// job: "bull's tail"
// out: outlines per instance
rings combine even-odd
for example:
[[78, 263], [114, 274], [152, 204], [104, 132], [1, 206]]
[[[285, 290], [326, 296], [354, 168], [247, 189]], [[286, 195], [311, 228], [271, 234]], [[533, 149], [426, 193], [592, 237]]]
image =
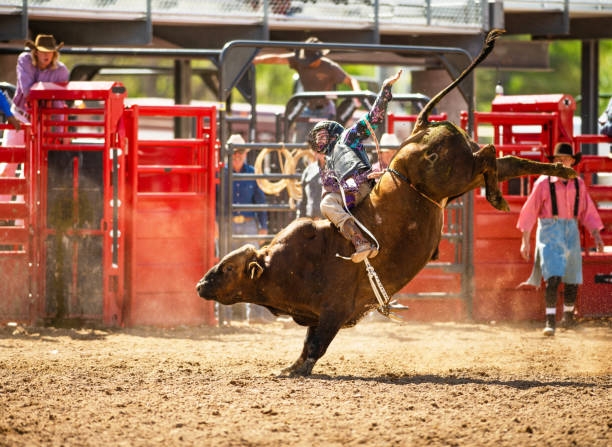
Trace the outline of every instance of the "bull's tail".
[[429, 101], [419, 114], [413, 130], [412, 134], [422, 131], [427, 128], [428, 122], [428, 118], [431, 112], [441, 99], [459, 84], [465, 77], [471, 73], [476, 66], [484, 60], [493, 49], [496, 39], [506, 31], [493, 28], [487, 35], [485, 39], [484, 45], [480, 53], [462, 73], [450, 84], [443, 90], [439, 92], [436, 96]]

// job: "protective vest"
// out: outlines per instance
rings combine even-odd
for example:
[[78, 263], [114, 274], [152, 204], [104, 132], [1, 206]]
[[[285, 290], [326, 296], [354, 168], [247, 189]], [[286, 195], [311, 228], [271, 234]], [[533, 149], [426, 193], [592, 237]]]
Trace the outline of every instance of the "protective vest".
[[326, 164], [326, 169], [333, 171], [337, 174], [340, 180], [345, 180], [351, 173], [367, 171], [371, 170], [371, 165], [364, 149], [354, 149], [342, 143], [338, 142], [327, 156], [325, 160]]

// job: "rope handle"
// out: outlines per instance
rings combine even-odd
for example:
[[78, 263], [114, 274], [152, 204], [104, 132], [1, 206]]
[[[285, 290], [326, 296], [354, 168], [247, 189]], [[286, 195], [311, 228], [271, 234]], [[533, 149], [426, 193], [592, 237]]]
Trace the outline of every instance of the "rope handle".
[[376, 135], [367, 118], [364, 118], [364, 121], [375, 143], [377, 154], [379, 166], [379, 171], [377, 172], [381, 172], [385, 171], [385, 166], [383, 166], [383, 162], [381, 157], [380, 146]]

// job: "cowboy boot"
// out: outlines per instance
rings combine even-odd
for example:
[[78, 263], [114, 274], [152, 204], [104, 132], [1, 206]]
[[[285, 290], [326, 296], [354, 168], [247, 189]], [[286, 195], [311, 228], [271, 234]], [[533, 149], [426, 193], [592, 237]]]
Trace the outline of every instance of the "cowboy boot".
[[555, 333], [556, 315], [552, 314], [547, 314], [546, 317], [546, 323], [545, 327], [543, 331], [543, 335], [548, 336], [553, 336]]
[[556, 316], [556, 309], [557, 293], [559, 285], [561, 282], [561, 277], [557, 276], [551, 276], [546, 282], [545, 300], [546, 308], [546, 325], [543, 331], [543, 335], [548, 336], [552, 336], [555, 334]]
[[564, 293], [564, 308], [562, 320], [560, 322], [560, 326], [563, 328], [568, 329], [572, 327], [576, 324], [574, 317], [574, 306], [577, 296], [578, 284], [565, 284]]
[[363, 235], [360, 229], [352, 219], [348, 219], [342, 226], [340, 230], [341, 233], [344, 237], [352, 242], [355, 248], [355, 252], [351, 256], [351, 260], [356, 263], [362, 262], [367, 257], [372, 258], [378, 254], [378, 251], [375, 246], [368, 241]]

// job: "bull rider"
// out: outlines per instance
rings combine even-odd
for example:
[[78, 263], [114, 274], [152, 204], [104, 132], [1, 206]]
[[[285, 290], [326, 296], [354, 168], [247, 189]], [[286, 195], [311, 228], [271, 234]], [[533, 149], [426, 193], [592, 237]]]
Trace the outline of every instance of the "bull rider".
[[344, 237], [353, 243], [355, 250], [351, 257], [352, 262], [358, 263], [369, 257], [373, 258], [378, 252], [377, 248], [364, 236], [352, 216], [345, 207], [340, 187], [344, 191], [347, 208], [351, 209], [367, 197], [374, 185], [374, 179], [382, 173], [373, 171], [362, 141], [369, 137], [373, 131], [384, 119], [387, 105], [392, 97], [391, 88], [403, 71], [399, 70], [395, 75], [385, 80], [381, 90], [371, 110], [347, 130], [338, 122], [326, 120], [317, 123], [309, 133], [307, 142], [314, 151], [325, 155], [325, 165], [321, 173], [323, 188], [323, 197], [321, 203], [321, 213], [336, 226]]

